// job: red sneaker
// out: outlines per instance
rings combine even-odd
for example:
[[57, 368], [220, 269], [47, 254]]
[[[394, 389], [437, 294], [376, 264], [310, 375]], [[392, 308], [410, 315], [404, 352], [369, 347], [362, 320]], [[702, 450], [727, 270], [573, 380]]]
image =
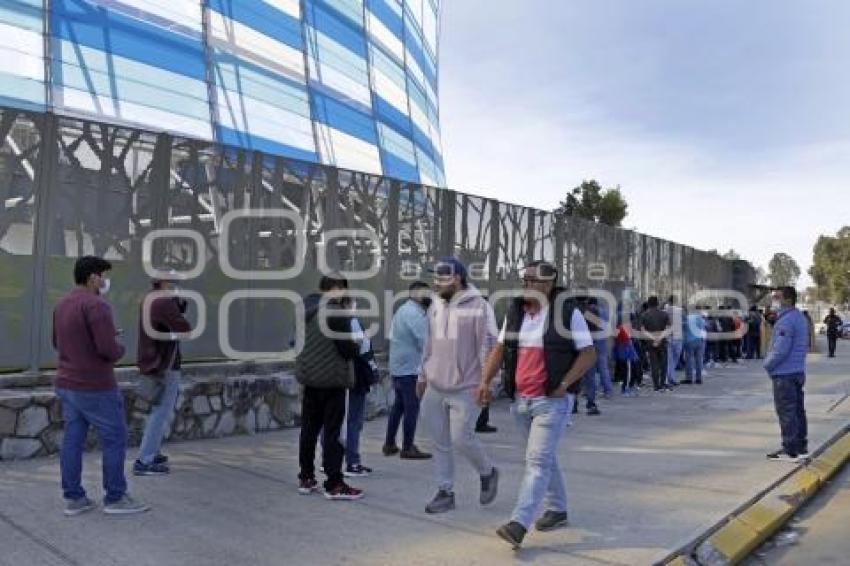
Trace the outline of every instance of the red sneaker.
[[299, 494], [305, 495], [309, 495], [313, 493], [318, 491], [318, 482], [314, 479], [301, 479], [298, 489]]
[[348, 501], [361, 499], [364, 494], [363, 490], [351, 487], [343, 482], [331, 490], [325, 490], [325, 497], [330, 500], [344, 500]]

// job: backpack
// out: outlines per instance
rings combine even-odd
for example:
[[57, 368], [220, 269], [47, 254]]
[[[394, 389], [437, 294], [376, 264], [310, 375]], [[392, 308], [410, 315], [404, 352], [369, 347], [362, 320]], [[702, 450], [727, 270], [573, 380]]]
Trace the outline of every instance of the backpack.
[[340, 388], [349, 389], [355, 387], [356, 379], [352, 363], [341, 356], [334, 341], [323, 333], [318, 321], [319, 316], [314, 316], [306, 321], [304, 349], [296, 356], [296, 380], [304, 386], [321, 389]]

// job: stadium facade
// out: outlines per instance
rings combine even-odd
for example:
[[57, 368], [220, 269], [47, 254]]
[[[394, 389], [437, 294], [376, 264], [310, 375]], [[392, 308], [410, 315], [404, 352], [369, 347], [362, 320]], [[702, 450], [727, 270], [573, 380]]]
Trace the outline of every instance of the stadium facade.
[[74, 116], [198, 139], [438, 187], [445, 185], [439, 123], [438, 84], [439, 0], [6, 0], [0, 3], [0, 103], [7, 106]]

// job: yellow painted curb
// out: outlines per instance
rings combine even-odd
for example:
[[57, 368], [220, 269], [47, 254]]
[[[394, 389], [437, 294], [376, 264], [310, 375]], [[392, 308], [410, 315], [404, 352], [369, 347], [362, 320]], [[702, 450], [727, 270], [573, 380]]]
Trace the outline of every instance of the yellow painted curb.
[[689, 562], [682, 556], [678, 556], [666, 563], [667, 565], [668, 566], [688, 566]]
[[769, 494], [764, 497], [742, 512], [737, 518], [742, 522], [750, 527], [761, 535], [767, 536], [778, 528], [794, 514], [795, 507], [778, 495]]
[[737, 518], [733, 518], [716, 532], [698, 549], [697, 556], [700, 563], [718, 563], [718, 558], [723, 562], [730, 564], [738, 563], [759, 545], [763, 539], [762, 535], [741, 521]]

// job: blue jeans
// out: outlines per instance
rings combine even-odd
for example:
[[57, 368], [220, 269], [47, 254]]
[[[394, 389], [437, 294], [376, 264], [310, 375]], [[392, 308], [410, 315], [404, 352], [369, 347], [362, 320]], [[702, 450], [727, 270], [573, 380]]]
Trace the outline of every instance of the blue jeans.
[[667, 369], [666, 376], [668, 385], [677, 383], [674, 377], [676, 368], [683, 350], [683, 340], [679, 339], [672, 339], [668, 341], [667, 352]]
[[567, 497], [564, 477], [558, 463], [557, 454], [558, 444], [567, 424], [575, 399], [573, 395], [568, 395], [564, 398], [536, 397], [519, 397], [511, 408], [519, 428], [527, 438], [525, 470], [516, 505], [512, 513], [511, 520], [529, 528], [540, 505], [545, 498], [545, 509], [557, 512], [567, 512]]
[[589, 369], [582, 378], [582, 383], [583, 391], [586, 397], [586, 406], [589, 408], [595, 405], [595, 401], [597, 392], [597, 377], [596, 379], [597, 371], [595, 366]]
[[597, 355], [595, 367], [599, 375], [603, 391], [607, 395], [613, 394], [613, 385], [610, 373], [608, 346], [608, 341], [607, 340], [594, 340], [594, 346]]
[[151, 464], [161, 448], [165, 427], [169, 416], [174, 410], [179, 388], [181, 373], [177, 371], [166, 371], [163, 377], [165, 388], [159, 404], [152, 408], [148, 418], [139, 449], [138, 460], [147, 465]]
[[685, 344], [685, 349], [687, 365], [686, 375], [689, 380], [693, 380], [694, 378], [698, 381], [702, 381], [703, 361], [705, 344], [705, 340], [696, 340]]
[[407, 450], [413, 448], [420, 403], [416, 393], [417, 375], [406, 375], [404, 376], [393, 376], [394, 402], [389, 414], [385, 444], [390, 445], [395, 445], [399, 426], [403, 421], [403, 438], [402, 449]]
[[804, 393], [803, 388], [806, 378], [804, 373], [772, 377], [773, 391], [775, 407], [779, 420], [784, 451], [791, 455], [797, 455], [804, 452], [808, 452], [807, 433], [807, 419], [804, 404]]
[[359, 465], [361, 461], [359, 448], [360, 444], [360, 437], [363, 427], [365, 419], [366, 399], [369, 392], [357, 392], [353, 390], [348, 390], [348, 407], [346, 428], [345, 451], [345, 459], [347, 466], [352, 466]]
[[116, 502], [124, 496], [127, 490], [127, 486], [124, 469], [127, 441], [127, 430], [123, 396], [118, 389], [99, 391], [82, 391], [57, 388], [56, 392], [62, 403], [64, 426], [64, 436], [60, 454], [61, 481], [64, 499], [69, 500], [77, 500], [87, 496], [81, 482], [83, 451], [89, 427], [95, 427], [102, 447], [102, 477], [105, 494], [104, 503], [108, 504]]

